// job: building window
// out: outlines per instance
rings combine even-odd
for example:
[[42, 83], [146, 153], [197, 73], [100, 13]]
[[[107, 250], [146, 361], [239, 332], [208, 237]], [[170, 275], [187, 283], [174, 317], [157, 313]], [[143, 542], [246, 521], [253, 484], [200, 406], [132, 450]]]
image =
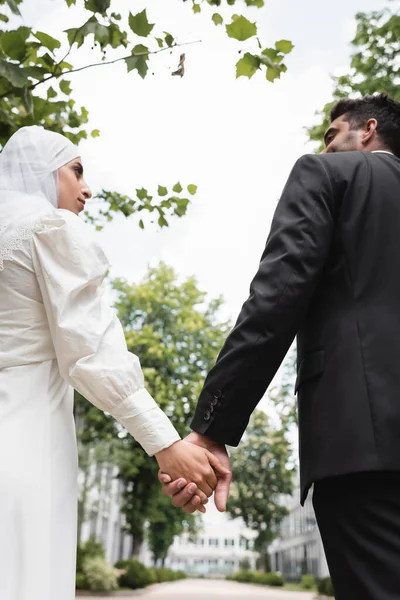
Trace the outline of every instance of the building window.
[[235, 545], [235, 540], [233, 539], [225, 539], [224, 541], [225, 547], [234, 547]]
[[209, 546], [211, 547], [215, 547], [215, 548], [219, 547], [219, 539], [217, 538], [210, 538], [209, 541]]

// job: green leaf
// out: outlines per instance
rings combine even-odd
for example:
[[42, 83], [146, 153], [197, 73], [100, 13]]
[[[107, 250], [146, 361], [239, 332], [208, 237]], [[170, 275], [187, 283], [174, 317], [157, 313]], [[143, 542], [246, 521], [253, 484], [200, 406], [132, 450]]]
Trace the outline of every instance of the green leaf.
[[179, 182], [175, 184], [173, 188], [172, 188], [175, 193], [180, 193], [184, 190], [183, 189], [180, 183]]
[[26, 87], [23, 91], [23, 103], [27, 114], [29, 115], [33, 113], [33, 99], [31, 91]]
[[70, 83], [70, 81], [64, 80], [62, 80], [59, 85], [60, 87], [60, 89], [64, 94], [69, 95], [71, 94], [72, 90]]
[[57, 97], [57, 93], [54, 89], [53, 87], [49, 87], [48, 91], [47, 92], [47, 97], [48, 99], [52, 99], [56, 97]]
[[47, 34], [43, 32], [37, 32], [33, 34], [40, 42], [41, 44], [47, 48], [52, 52], [56, 49], [60, 48], [62, 43], [58, 40]]
[[165, 41], [168, 47], [171, 47], [174, 43], [174, 38], [170, 33], [166, 32], [164, 32], [165, 34]]
[[159, 48], [163, 48], [164, 44], [164, 40], [160, 38], [155, 38], [158, 44]]
[[138, 198], [141, 200], [145, 200], [148, 196], [148, 191], [144, 188], [140, 188], [142, 189], [136, 189], [136, 193]]
[[221, 25], [223, 24], [223, 20], [222, 16], [218, 13], [214, 13], [212, 17], [212, 19], [215, 25]]
[[113, 13], [115, 12], [111, 13], [111, 16], [114, 20], [119, 21], [122, 19], [121, 14], [115, 13]]
[[140, 219], [139, 223], [139, 227], [142, 229], [144, 229], [144, 224], [142, 219]]
[[233, 6], [235, 4], [236, 0], [227, 0], [227, 4], [231, 6]]
[[193, 184], [189, 184], [187, 188], [189, 193], [192, 195], [195, 195], [197, 191], [198, 188], [199, 187]]
[[291, 52], [293, 50], [294, 46], [291, 41], [285, 40], [281, 40], [276, 42], [275, 46], [278, 51], [287, 54]]
[[271, 82], [272, 82], [276, 79], [280, 78], [281, 72], [280, 68], [276, 67], [268, 66], [266, 72], [266, 79]]
[[236, 64], [236, 78], [243, 76], [250, 78], [255, 74], [260, 67], [261, 62], [259, 58], [247, 52]]
[[260, 8], [262, 8], [264, 5], [265, 4], [264, 0], [245, 0], [247, 6], [251, 7], [254, 6]]
[[5, 78], [10, 81], [12, 85], [18, 88], [21, 88], [28, 84], [29, 81], [25, 74], [24, 75], [23, 69], [16, 65], [10, 63], [0, 58], [0, 76]]
[[97, 12], [103, 15], [105, 15], [110, 6], [110, 0], [85, 0], [85, 9], [95, 13]]
[[100, 136], [100, 130], [96, 129], [91, 132], [91, 136], [92, 138], [96, 138]]
[[196, 14], [201, 12], [201, 7], [200, 5], [195, 3], [194, 1], [193, 3], [193, 12]]
[[162, 215], [161, 214], [158, 220], [158, 224], [161, 226], [159, 227], [168, 227], [168, 223], [164, 216]]
[[12, 13], [18, 16], [21, 16], [21, 14], [16, 2], [13, 0], [6, 0], [6, 2], [8, 5]]
[[11, 59], [19, 62], [23, 62], [27, 51], [27, 47], [26, 43], [31, 33], [31, 29], [27, 27], [19, 27], [19, 29], [2, 32], [0, 39], [0, 46], [4, 53]]
[[154, 27], [154, 24], [150, 24], [148, 20], [147, 15], [146, 8], [143, 11], [133, 16], [132, 13], [129, 13], [129, 25], [132, 31], [137, 35], [141, 37], [146, 37], [150, 34]]
[[229, 37], [236, 39], [239, 41], [244, 41], [256, 35], [257, 33], [257, 28], [256, 23], [252, 23], [243, 16], [239, 16], [238, 18], [234, 19], [232, 23], [226, 26], [226, 30]]
[[66, 0], [67, 6], [70, 7], [71, 7], [71, 6], [76, 4], [76, 0]]
[[133, 48], [132, 53], [137, 55], [133, 55], [125, 59], [127, 66], [129, 72], [136, 69], [141, 77], [144, 79], [148, 71], [148, 66], [147, 62], [149, 57], [148, 53], [149, 49], [145, 46], [140, 44]]
[[168, 191], [166, 187], [162, 186], [158, 186], [158, 195], [162, 197], [166, 196], [168, 193]]
[[278, 50], [271, 48], [267, 48], [262, 51], [262, 55], [268, 58], [270, 62], [269, 64], [274, 63], [280, 63], [283, 59], [282, 55], [279, 54]]
[[7, 23], [9, 20], [8, 16], [4, 14], [0, 14], [0, 21]]

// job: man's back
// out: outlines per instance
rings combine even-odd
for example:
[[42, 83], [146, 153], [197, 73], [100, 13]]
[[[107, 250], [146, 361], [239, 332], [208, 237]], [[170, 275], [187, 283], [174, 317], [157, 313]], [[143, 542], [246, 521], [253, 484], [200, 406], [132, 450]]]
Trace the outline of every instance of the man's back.
[[336, 207], [334, 231], [327, 259], [298, 334], [298, 375], [296, 386], [298, 394], [302, 488], [303, 500], [310, 483], [331, 476], [362, 471], [400, 469], [400, 159], [387, 153], [345, 152], [319, 156], [330, 178]]

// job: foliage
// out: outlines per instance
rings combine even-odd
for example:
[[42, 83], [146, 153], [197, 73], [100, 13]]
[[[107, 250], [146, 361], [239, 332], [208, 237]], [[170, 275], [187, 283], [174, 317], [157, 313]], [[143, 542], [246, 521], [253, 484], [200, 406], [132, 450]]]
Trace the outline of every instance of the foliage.
[[[171, 33], [163, 31], [162, 24], [151, 23], [146, 9], [136, 14], [120, 14], [113, 11], [116, 2], [112, 0], [85, 0], [78, 3], [86, 9], [87, 16], [84, 22], [65, 31], [60, 40], [44, 32], [24, 26], [2, 32], [0, 36], [0, 82], [1, 118], [0, 139], [2, 144], [19, 126], [40, 123], [59, 132], [69, 128], [69, 135], [76, 143], [89, 134], [84, 127], [88, 121], [88, 111], [84, 108], [78, 108], [70, 96], [72, 92], [70, 77], [78, 71], [124, 61], [128, 72], [135, 71], [142, 79], [148, 75], [150, 62], [157, 53], [174, 50], [179, 44]], [[288, 40], [281, 40], [272, 48], [267, 48], [256, 54], [246, 54], [258, 62], [258, 68], [265, 67], [268, 81], [272, 81], [287, 69], [282, 60], [294, 47]], [[260, 51], [262, 46], [257, 36], [257, 24], [248, 20], [244, 15], [233, 14], [231, 22], [224, 27], [227, 35], [240, 43], [253, 39]], [[91, 44], [95, 56], [92, 63], [75, 67], [69, 61], [72, 50]], [[23, 0], [0, 0], [0, 20], [7, 23], [9, 19], [8, 14], [21, 15]], [[203, 9], [221, 6], [223, 0], [200, 0], [193, 3], [193, 11], [198, 14]], [[210, 17], [215, 25], [222, 25], [225, 19], [215, 11]], [[264, 4], [263, 0], [246, 0], [247, 6], [261, 8]], [[78, 0], [64, 0], [69, 7], [76, 5]], [[226, 0], [227, 6], [233, 6], [236, 0]], [[90, 133], [95, 137], [100, 134], [97, 129]], [[43, 89], [42, 96], [37, 93]]]
[[324, 578], [317, 581], [317, 590], [318, 594], [323, 596], [334, 597], [334, 592], [331, 579], [329, 577], [325, 578]]
[[398, 11], [399, 4], [398, 0], [394, 0], [386, 10], [365, 13], [361, 12], [356, 15], [357, 27], [356, 34], [351, 43], [353, 50], [351, 56], [350, 68], [347, 73], [337, 77], [333, 77], [334, 88], [333, 93], [333, 100], [327, 104], [319, 114], [320, 122], [314, 126], [307, 129], [310, 140], [319, 143], [318, 152], [323, 148], [323, 136], [329, 125], [329, 113], [336, 102], [344, 97], [357, 97], [374, 94], [378, 92], [385, 92], [395, 100], [400, 101], [400, 71], [398, 63], [398, 58], [400, 50], [400, 15]]
[[301, 581], [301, 585], [302, 589], [307, 590], [313, 590], [315, 587], [315, 580], [314, 576], [310, 574], [305, 574], [307, 575], [303, 575]]
[[256, 571], [244, 570], [237, 573], [233, 575], [228, 576], [227, 579], [235, 581], [242, 583], [250, 583], [270, 586], [273, 587], [282, 587], [284, 584], [284, 579], [280, 574], [271, 572], [267, 573]]
[[[153, 505], [152, 515], [150, 515], [149, 526], [147, 532], [149, 547], [153, 555], [154, 565], [159, 561], [163, 563], [167, 556], [168, 551], [174, 540], [175, 536], [182, 534], [185, 530], [196, 531], [198, 526], [198, 517], [195, 515], [176, 514], [177, 510], [171, 503], [171, 499], [158, 494]], [[161, 569], [160, 573], [164, 572]]]
[[281, 423], [284, 430], [289, 430], [293, 425], [297, 427], [298, 423], [298, 419], [296, 401], [294, 394], [295, 381], [296, 377], [296, 365], [297, 363], [296, 350], [294, 349], [287, 358], [283, 366], [282, 378], [278, 386], [273, 388], [268, 391], [268, 398], [274, 406]]
[[103, 558], [98, 556], [85, 559], [83, 566], [83, 570], [88, 586], [89, 590], [100, 592], [111, 592], [118, 589], [118, 582], [115, 569]]
[[152, 568], [151, 571], [153, 574], [154, 579], [156, 583], [160, 583], [185, 579], [188, 576], [182, 571], [176, 571], [166, 568]]
[[150, 569], [149, 569], [143, 564], [136, 560], [126, 560], [117, 562], [114, 566], [118, 569], [123, 569], [125, 572], [119, 576], [119, 583], [120, 587], [127, 587], [133, 589], [143, 588], [156, 582], [155, 576]]
[[84, 543], [78, 542], [77, 553], [76, 576], [76, 589], [91, 589], [84, 570], [84, 565], [92, 559], [100, 559], [101, 561], [105, 561], [105, 552], [102, 544], [93, 537], [91, 537]]
[[105, 559], [105, 552], [102, 544], [95, 539], [95, 537], [91, 537], [84, 543], [78, 543], [77, 554], [77, 572], [83, 572], [83, 563], [89, 559], [98, 558]]
[[290, 445], [285, 436], [285, 431], [281, 429], [274, 429], [270, 424], [268, 416], [262, 411], [256, 410], [253, 414], [244, 440], [237, 450], [233, 451], [231, 456], [233, 483], [227, 509], [232, 517], [242, 517], [247, 527], [257, 532], [257, 537], [255, 541], [255, 549], [259, 551], [266, 562], [268, 546], [277, 534], [280, 523], [287, 513], [286, 508], [281, 505], [281, 496], [292, 492], [293, 469], [288, 469], [287, 465], [290, 455]]
[[240, 570], [243, 571], [249, 571], [251, 567], [251, 566], [250, 562], [248, 558], [244, 558], [244, 559], [240, 561], [239, 566]]

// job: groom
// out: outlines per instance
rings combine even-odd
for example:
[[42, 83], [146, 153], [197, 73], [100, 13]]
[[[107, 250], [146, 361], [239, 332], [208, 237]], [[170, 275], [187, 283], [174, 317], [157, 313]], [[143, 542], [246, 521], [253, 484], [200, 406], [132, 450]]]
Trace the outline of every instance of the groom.
[[[207, 378], [196, 409], [187, 441], [206, 447], [229, 464], [224, 444], [237, 446], [256, 407], [297, 335], [298, 373], [295, 390], [298, 395], [300, 445], [301, 503], [314, 483], [313, 501], [337, 600], [386, 600], [400, 598], [400, 104], [382, 95], [353, 100], [344, 98], [332, 109], [330, 126], [325, 135], [325, 151], [319, 155], [305, 155], [295, 164], [278, 205], [259, 268], [237, 322]], [[189, 512], [195, 510], [189, 485], [178, 493], [179, 481], [164, 485], [164, 493], [174, 496], [173, 503]], [[217, 506], [223, 510], [229, 489], [229, 477], [221, 478], [216, 495]]]

